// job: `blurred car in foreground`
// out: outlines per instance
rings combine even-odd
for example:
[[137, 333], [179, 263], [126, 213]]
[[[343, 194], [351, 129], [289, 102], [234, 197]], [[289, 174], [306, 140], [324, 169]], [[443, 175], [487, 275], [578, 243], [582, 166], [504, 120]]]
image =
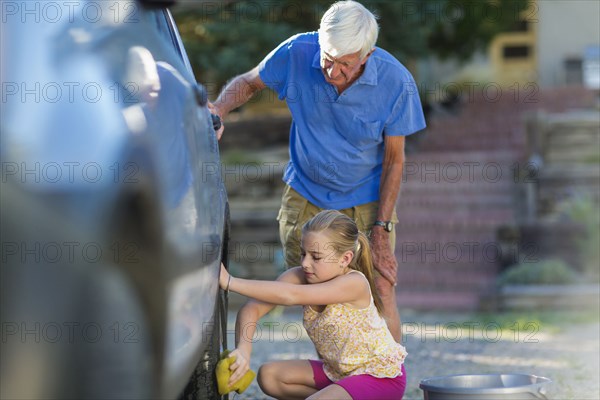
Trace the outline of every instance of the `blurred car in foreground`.
[[2, 1], [1, 63], [2, 98], [1, 127], [1, 293], [2, 343], [0, 371], [2, 398], [206, 398], [215, 398], [214, 369], [222, 340], [223, 298], [218, 286], [219, 267], [227, 242], [227, 197], [221, 180], [218, 144], [207, 107], [206, 90], [197, 84], [166, 1], [76, 1], [72, 2]]

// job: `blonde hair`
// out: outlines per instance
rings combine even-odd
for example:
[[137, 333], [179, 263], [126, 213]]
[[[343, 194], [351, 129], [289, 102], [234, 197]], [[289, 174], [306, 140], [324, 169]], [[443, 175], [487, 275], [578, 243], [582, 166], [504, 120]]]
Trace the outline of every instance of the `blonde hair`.
[[322, 50], [327, 52], [334, 57], [340, 57], [359, 52], [361, 61], [375, 46], [379, 31], [376, 16], [361, 4], [355, 1], [347, 0], [345, 1], [339, 1], [331, 5], [329, 9], [325, 12], [321, 20], [319, 30], [319, 43]]
[[328, 245], [336, 252], [336, 255], [340, 255], [348, 251], [352, 251], [354, 256], [351, 262], [348, 266], [352, 269], [362, 272], [367, 279], [369, 283], [375, 306], [381, 315], [383, 308], [383, 304], [375, 285], [374, 270], [369, 240], [365, 234], [359, 231], [355, 221], [349, 217], [336, 210], [325, 210], [320, 212], [303, 225], [302, 230], [303, 235], [310, 232], [324, 232], [331, 241]]

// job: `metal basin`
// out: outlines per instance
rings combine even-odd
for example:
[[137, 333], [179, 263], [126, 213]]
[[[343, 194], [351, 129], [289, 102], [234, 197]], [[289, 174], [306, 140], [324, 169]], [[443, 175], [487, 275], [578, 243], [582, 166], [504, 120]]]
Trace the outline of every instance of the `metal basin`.
[[544, 386], [552, 381], [548, 378], [524, 374], [488, 374], [484, 375], [458, 375], [435, 377], [422, 380], [420, 386], [424, 393], [424, 400], [475, 400], [518, 399], [546, 399]]

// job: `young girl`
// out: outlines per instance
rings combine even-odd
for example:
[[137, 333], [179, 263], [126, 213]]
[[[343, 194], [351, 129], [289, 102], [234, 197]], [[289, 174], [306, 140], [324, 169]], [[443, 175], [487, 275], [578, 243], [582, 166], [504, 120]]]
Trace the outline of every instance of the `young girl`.
[[402, 345], [395, 342], [381, 314], [382, 305], [374, 284], [371, 254], [367, 237], [359, 231], [354, 221], [338, 211], [328, 210], [319, 213], [303, 226], [301, 243], [302, 265], [285, 271], [276, 281], [262, 281], [234, 278], [221, 266], [220, 283], [221, 288], [253, 298], [240, 309], [236, 322], [236, 348], [231, 355], [238, 357], [232, 365], [231, 385], [243, 376], [248, 369], [255, 326], [259, 319], [276, 305], [304, 305], [303, 323], [322, 360], [302, 360], [269, 362], [260, 368], [258, 374], [258, 384], [267, 395], [280, 399], [402, 399], [406, 384], [403, 362], [407, 353]]

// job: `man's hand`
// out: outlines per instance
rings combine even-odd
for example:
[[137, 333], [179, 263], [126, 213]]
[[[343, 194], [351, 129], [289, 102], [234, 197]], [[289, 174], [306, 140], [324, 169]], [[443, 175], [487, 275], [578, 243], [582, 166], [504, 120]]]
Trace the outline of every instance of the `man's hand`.
[[389, 241], [389, 233], [385, 231], [382, 227], [374, 226], [371, 233], [371, 247], [373, 255], [374, 268], [393, 286], [396, 286], [397, 278], [397, 262], [393, 253], [392, 253]]
[[218, 141], [221, 138], [224, 131], [224, 128], [223, 117], [220, 111], [213, 103], [209, 102], [208, 102], [207, 106], [209, 110], [210, 113], [219, 116], [220, 120], [221, 120], [221, 124], [220, 128], [216, 131], [215, 131]]
[[211, 113], [219, 116], [222, 124], [220, 129], [216, 130], [216, 136], [219, 141], [224, 131], [224, 121], [230, 112], [236, 109], [247, 102], [258, 92], [264, 89], [266, 86], [260, 77], [258, 66], [249, 71], [232, 79], [222, 90], [217, 99], [214, 103], [208, 102], [208, 108]]

